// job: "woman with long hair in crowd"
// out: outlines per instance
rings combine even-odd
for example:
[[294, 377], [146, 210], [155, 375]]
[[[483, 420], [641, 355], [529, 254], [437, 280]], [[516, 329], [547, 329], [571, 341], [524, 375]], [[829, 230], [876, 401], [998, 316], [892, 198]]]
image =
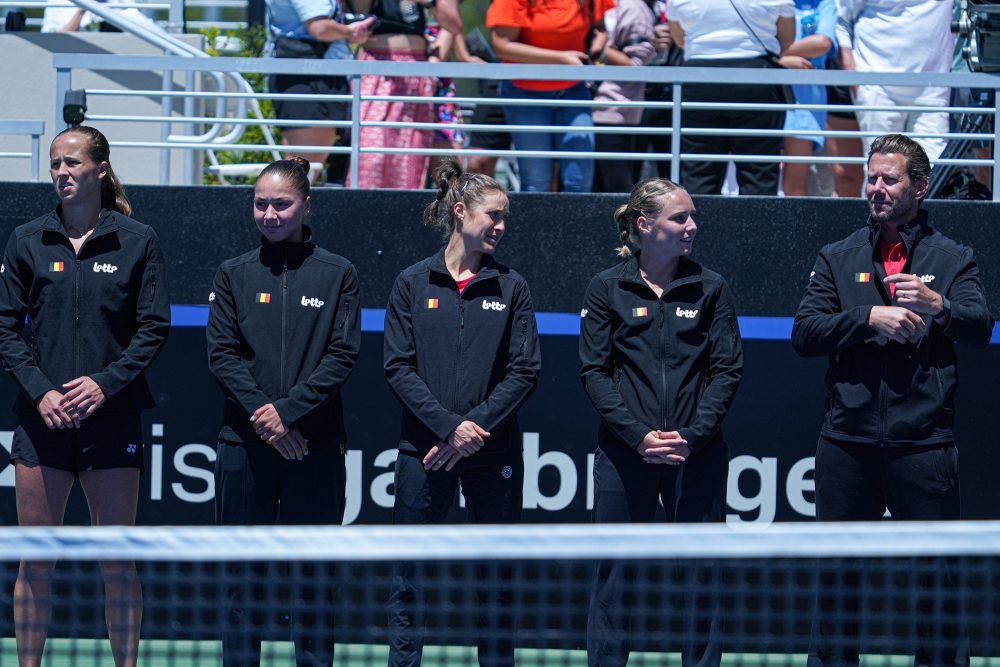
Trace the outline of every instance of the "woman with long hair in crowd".
[[[297, 157], [271, 163], [259, 174], [254, 189], [253, 216], [261, 235], [261, 246], [221, 264], [211, 294], [207, 330], [209, 366], [226, 396], [216, 458], [216, 518], [219, 525], [268, 525], [279, 519], [285, 525], [341, 524], [344, 512], [346, 480], [345, 461], [346, 434], [340, 393], [357, 361], [360, 345], [359, 291], [356, 270], [349, 261], [316, 245], [306, 221], [312, 207], [307, 161]], [[334, 655], [332, 582], [306, 570], [295, 581], [292, 632], [297, 666], [331, 666]], [[244, 565], [232, 565], [226, 586], [227, 614], [222, 656], [226, 665], [258, 665], [265, 610], [256, 608]]]
[[[584, 388], [601, 417], [594, 467], [594, 523], [639, 523], [652, 521], [661, 502], [669, 522], [700, 523], [724, 520], [729, 456], [721, 428], [742, 376], [742, 347], [732, 295], [722, 276], [689, 259], [697, 229], [693, 200], [684, 189], [665, 178], [640, 181], [614, 216], [621, 242], [620, 263], [597, 274], [589, 284], [581, 316], [580, 359]], [[620, 562], [601, 562], [597, 566], [588, 622], [588, 654], [590, 666], [625, 666], [630, 651], [629, 632], [633, 610], [628, 609], [629, 590], [636, 585], [636, 567]], [[684, 665], [718, 666], [721, 656], [717, 599], [707, 587], [722, 585], [694, 563], [686, 563], [692, 577], [704, 581], [706, 599], [686, 610], [682, 654]], [[645, 613], [661, 614], [655, 607]]]
[[[141, 411], [155, 405], [144, 375], [169, 333], [170, 313], [161, 248], [153, 228], [131, 219], [132, 209], [109, 162], [110, 147], [102, 132], [80, 125], [59, 133], [50, 146], [50, 175], [60, 202], [53, 211], [13, 230], [0, 267], [0, 349], [5, 367], [20, 389], [15, 406], [18, 422], [12, 445], [18, 523], [22, 526], [61, 526], [74, 479], [80, 479], [94, 525], [134, 525], [143, 457]], [[133, 562], [107, 561], [101, 563], [105, 592], [105, 613], [115, 666], [136, 665], [142, 613], [142, 591]], [[50, 562], [21, 562], [14, 593], [14, 622], [20, 666], [40, 666], [51, 613]]]
[[[537, 384], [540, 363], [537, 329], [529, 291], [524, 278], [492, 257], [505, 232], [509, 210], [506, 192], [493, 178], [463, 171], [455, 159], [447, 159], [434, 173], [437, 195], [424, 211], [423, 223], [445, 233], [444, 249], [400, 272], [392, 289], [385, 316], [384, 366], [389, 385], [403, 407], [399, 452], [395, 465], [393, 521], [398, 525], [441, 523], [446, 518], [461, 485], [471, 523], [504, 524], [520, 521], [524, 470], [517, 412]], [[390, 601], [390, 665], [419, 665], [422, 649], [420, 608], [425, 607], [411, 567], [404, 563]], [[478, 648], [480, 665], [514, 666], [513, 640], [499, 634], [513, 631], [508, 613], [487, 613], [485, 601]], [[510, 601], [500, 598], [501, 609]]]

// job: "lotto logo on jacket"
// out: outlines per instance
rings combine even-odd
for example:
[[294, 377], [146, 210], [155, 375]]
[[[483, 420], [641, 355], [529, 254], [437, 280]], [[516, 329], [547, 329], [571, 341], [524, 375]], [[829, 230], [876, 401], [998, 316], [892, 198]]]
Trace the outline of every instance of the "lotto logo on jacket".
[[676, 311], [676, 315], [683, 318], [690, 319], [694, 319], [697, 315], [699, 311], [696, 309], [684, 309], [677, 307]]
[[111, 274], [117, 271], [118, 267], [114, 265], [107, 263], [98, 264], [96, 261], [93, 266], [93, 271], [99, 273], [101, 272]]
[[302, 295], [301, 301], [301, 305], [307, 307], [311, 307], [320, 308], [324, 305], [324, 301], [314, 297], [308, 298]]
[[484, 300], [482, 303], [482, 309], [487, 310], [493, 310], [499, 312], [503, 311], [507, 307], [504, 303], [497, 301], [488, 301]]

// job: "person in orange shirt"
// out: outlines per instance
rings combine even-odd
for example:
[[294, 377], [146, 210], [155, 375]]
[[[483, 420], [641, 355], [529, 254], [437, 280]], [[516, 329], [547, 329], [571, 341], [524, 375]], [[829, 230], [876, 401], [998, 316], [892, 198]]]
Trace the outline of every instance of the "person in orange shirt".
[[[612, 0], [494, 0], [487, 11], [486, 24], [493, 29], [492, 38], [494, 49], [503, 62], [521, 63], [581, 65], [600, 60], [607, 40], [602, 21], [605, 10], [613, 6]], [[590, 107], [566, 106], [562, 102], [572, 100], [590, 100], [591, 95], [582, 81], [513, 80], [500, 82], [500, 99], [552, 100], [552, 106], [507, 106], [504, 111], [509, 125], [571, 126], [579, 130], [555, 133], [512, 132], [515, 148], [520, 151], [551, 150], [585, 152], [595, 151], [594, 134], [586, 129], [593, 126]], [[564, 158], [559, 160], [559, 175], [561, 190], [569, 192], [591, 192], [595, 165], [591, 158]], [[552, 169], [550, 158], [518, 157], [522, 191], [549, 191]]]

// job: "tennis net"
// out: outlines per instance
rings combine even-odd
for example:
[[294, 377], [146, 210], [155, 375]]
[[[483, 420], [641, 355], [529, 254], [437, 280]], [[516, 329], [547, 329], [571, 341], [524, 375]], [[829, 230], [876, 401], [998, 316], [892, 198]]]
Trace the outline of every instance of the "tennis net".
[[[889, 522], [870, 524], [781, 524], [762, 529], [710, 525], [604, 525], [101, 528], [5, 529], [1, 531], [0, 665], [16, 664], [15, 615], [23, 648], [30, 651], [45, 634], [45, 665], [84, 667], [115, 664], [108, 629], [123, 653], [141, 613], [140, 666], [222, 665], [223, 649], [230, 664], [306, 665], [334, 664], [355, 667], [386, 664], [392, 644], [395, 657], [411, 661], [423, 646], [423, 665], [478, 665], [492, 665], [517, 664], [531, 667], [587, 665], [588, 640], [597, 665], [619, 665], [626, 649], [632, 651], [628, 665], [681, 665], [682, 655], [711, 662], [718, 651], [725, 666], [805, 665], [809, 652], [833, 661], [851, 661], [858, 651], [866, 665], [897, 665], [953, 663], [971, 652], [973, 665], [1000, 665], [1000, 522], [922, 523]], [[141, 603], [128, 594], [141, 588]], [[15, 594], [20, 560], [23, 576]]]

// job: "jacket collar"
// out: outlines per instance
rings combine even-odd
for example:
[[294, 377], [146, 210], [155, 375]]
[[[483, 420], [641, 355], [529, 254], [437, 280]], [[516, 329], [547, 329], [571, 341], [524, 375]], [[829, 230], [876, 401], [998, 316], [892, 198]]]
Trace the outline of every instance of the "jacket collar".
[[308, 256], [312, 254], [315, 247], [311, 228], [306, 225], [302, 225], [303, 239], [300, 243], [287, 241], [275, 243], [270, 241], [262, 235], [260, 256], [262, 261], [265, 265], [293, 269], [298, 268]]
[[[97, 224], [88, 239], [88, 240], [117, 230], [119, 226], [116, 217], [115, 212], [108, 209], [102, 208], [99, 213]], [[60, 202], [54, 211], [47, 216], [42, 224], [43, 231], [51, 231], [66, 236], [66, 232], [61, 220], [62, 205]]]
[[[498, 264], [491, 254], [483, 254], [481, 266], [472, 282], [476, 282], [499, 275]], [[444, 257], [446, 246], [432, 257], [429, 267], [430, 270], [453, 279], [446, 265]]]
[[[921, 208], [917, 212], [917, 216], [911, 221], [905, 225], [898, 228], [898, 231], [903, 241], [908, 253], [910, 252], [918, 240], [924, 236], [929, 235], [932, 231], [929, 221], [927, 211]], [[868, 222], [869, 232], [869, 241], [872, 246], [874, 253], [877, 249], [877, 245], [879, 241], [881, 233], [881, 225], [869, 216]]]
[[[673, 279], [664, 290], [664, 294], [680, 286], [703, 281], [699, 265], [686, 257], [681, 256], [679, 260], [677, 271]], [[628, 282], [640, 285], [646, 289], [650, 289], [646, 281], [642, 278], [639, 266], [639, 258], [642, 251], [637, 251], [624, 262], [619, 278], [619, 282]]]

